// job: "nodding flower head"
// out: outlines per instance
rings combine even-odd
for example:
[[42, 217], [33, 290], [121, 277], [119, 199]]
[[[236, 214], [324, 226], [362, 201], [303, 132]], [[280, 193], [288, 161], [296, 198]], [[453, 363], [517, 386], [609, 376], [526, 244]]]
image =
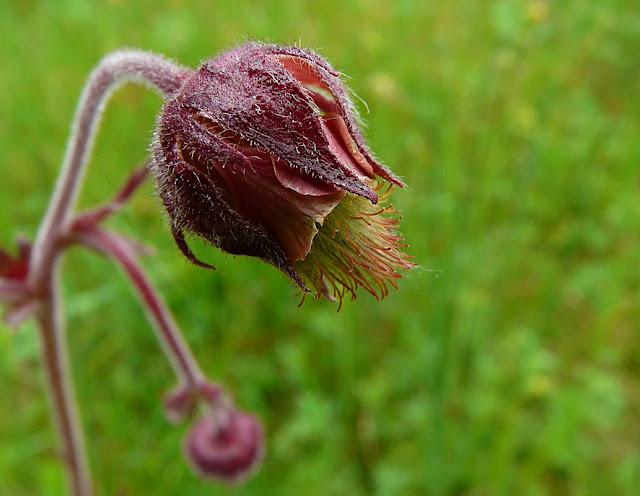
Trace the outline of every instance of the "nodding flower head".
[[409, 269], [413, 265], [402, 251], [401, 237], [396, 231], [397, 213], [385, 200], [392, 184], [402, 186], [401, 180], [375, 159], [364, 142], [353, 105], [338, 73], [320, 55], [298, 48], [250, 42], [205, 62], [164, 105], [154, 139], [152, 168], [158, 183], [158, 190], [171, 219], [174, 236], [183, 253], [196, 263], [206, 265], [194, 258], [185, 241], [184, 233], [199, 235], [228, 253], [259, 257], [285, 272], [306, 292], [340, 298], [347, 292], [354, 295], [360, 285], [377, 297], [384, 297], [399, 276], [398, 269]]

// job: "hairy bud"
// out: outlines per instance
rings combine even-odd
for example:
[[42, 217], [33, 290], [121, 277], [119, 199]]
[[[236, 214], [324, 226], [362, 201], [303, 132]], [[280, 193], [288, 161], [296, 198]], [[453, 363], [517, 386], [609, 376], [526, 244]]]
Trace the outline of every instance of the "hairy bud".
[[153, 170], [157, 179], [159, 193], [170, 215], [174, 236], [181, 250], [194, 262], [205, 266], [194, 257], [184, 240], [184, 233], [197, 234], [228, 253], [259, 257], [285, 272], [305, 291], [339, 298], [361, 286], [376, 296], [385, 296], [388, 284], [394, 286], [399, 270], [413, 266], [401, 250], [401, 238], [395, 231], [397, 216], [390, 206], [380, 206], [378, 193], [385, 182], [402, 186], [402, 182], [374, 158], [365, 143], [357, 123], [354, 107], [337, 72], [317, 54], [295, 47], [282, 47], [269, 44], [251, 43], [234, 49], [204, 63], [166, 103], [160, 116], [153, 147]]
[[214, 409], [195, 423], [187, 435], [184, 444], [185, 453], [195, 470], [202, 476], [216, 478], [228, 482], [237, 482], [247, 477], [261, 460], [264, 452], [264, 438], [262, 428], [258, 421], [248, 413], [233, 409], [220, 411]]

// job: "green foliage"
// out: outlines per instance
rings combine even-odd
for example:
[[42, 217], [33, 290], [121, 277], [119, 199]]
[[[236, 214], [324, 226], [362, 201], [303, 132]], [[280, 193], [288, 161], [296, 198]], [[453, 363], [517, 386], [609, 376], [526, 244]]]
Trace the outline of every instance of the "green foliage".
[[[635, 0], [600, 2], [521, 0], [427, 2], [382, 0], [237, 2], [14, 0], [0, 3], [0, 104], [1, 238], [4, 245], [19, 232], [34, 234], [56, 177], [76, 99], [87, 73], [103, 54], [122, 45], [151, 49], [190, 65], [248, 37], [315, 47], [352, 78], [351, 84], [372, 110], [364, 113], [370, 145], [411, 187], [393, 192], [394, 203], [403, 210], [402, 228], [419, 267], [402, 280], [400, 289], [379, 304], [363, 293], [338, 314], [331, 303], [308, 301], [299, 309], [295, 290], [276, 269], [247, 259], [235, 259], [201, 246], [198, 251], [219, 268], [214, 274], [187, 264], [174, 247], [150, 184], [111, 225], [158, 247], [157, 255], [144, 260], [210, 376], [223, 381], [241, 406], [260, 413], [268, 431], [268, 453], [262, 470], [243, 487], [229, 488], [195, 478], [179, 453], [184, 426], [172, 427], [165, 421], [160, 400], [174, 379], [123, 277], [106, 261], [88, 252], [70, 251], [64, 267], [72, 361], [98, 494], [379, 495], [633, 495], [640, 489], [640, 221], [638, 169], [640, 162], [640, 4]], [[61, 494], [64, 480], [49, 419], [34, 327], [26, 324], [19, 334], [0, 328], [0, 494]], [[159, 99], [130, 86], [118, 92], [105, 115], [81, 202], [85, 206], [103, 201], [145, 155]]]

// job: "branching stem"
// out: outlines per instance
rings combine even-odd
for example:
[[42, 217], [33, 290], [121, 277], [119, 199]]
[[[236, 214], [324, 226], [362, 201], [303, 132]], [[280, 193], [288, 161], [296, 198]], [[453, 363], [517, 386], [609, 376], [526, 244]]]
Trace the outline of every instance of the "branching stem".
[[76, 241], [99, 251], [116, 260], [127, 275], [135, 288], [162, 346], [166, 355], [169, 359], [180, 382], [186, 384], [190, 390], [195, 391], [205, 382], [205, 377], [172, 316], [161, 297], [147, 277], [128, 241], [118, 234], [104, 230], [99, 227], [95, 227], [84, 230], [71, 238]]
[[81, 183], [97, 130], [101, 113], [108, 98], [119, 85], [128, 81], [137, 81], [152, 87], [162, 94], [170, 94], [178, 89], [189, 72], [164, 58], [137, 50], [116, 51], [105, 57], [91, 74], [82, 93], [74, 119], [61, 170], [55, 189], [35, 240], [29, 263], [28, 286], [40, 300], [37, 318], [40, 329], [43, 361], [50, 393], [52, 415], [56, 420], [73, 495], [78, 496], [88, 496], [92, 494], [91, 481], [81, 429], [78, 420], [67, 356], [67, 346], [57, 286], [57, 262], [64, 244], [60, 238], [68, 233], [67, 225], [72, 218], [72, 209]]

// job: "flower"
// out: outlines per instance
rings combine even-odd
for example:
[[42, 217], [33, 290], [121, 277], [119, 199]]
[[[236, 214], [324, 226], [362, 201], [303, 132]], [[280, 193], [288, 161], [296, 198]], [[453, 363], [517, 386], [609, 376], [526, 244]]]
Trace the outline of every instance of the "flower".
[[338, 73], [320, 55], [295, 47], [283, 47], [271, 44], [248, 43], [205, 62], [164, 105], [154, 137], [152, 170], [156, 176], [159, 194], [171, 218], [173, 234], [180, 249], [193, 262], [203, 265], [191, 252], [184, 238], [184, 232], [200, 236], [228, 253], [260, 257], [289, 275], [304, 291], [341, 299], [347, 291], [354, 296], [360, 285], [377, 297], [386, 296], [389, 284], [395, 288], [400, 269], [408, 269], [413, 265], [402, 251], [401, 237], [396, 231], [397, 213], [386, 201], [390, 185], [404, 185], [391, 171], [375, 159], [365, 143], [357, 122], [356, 112]]

